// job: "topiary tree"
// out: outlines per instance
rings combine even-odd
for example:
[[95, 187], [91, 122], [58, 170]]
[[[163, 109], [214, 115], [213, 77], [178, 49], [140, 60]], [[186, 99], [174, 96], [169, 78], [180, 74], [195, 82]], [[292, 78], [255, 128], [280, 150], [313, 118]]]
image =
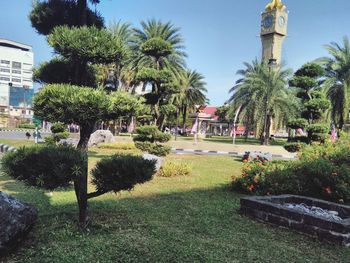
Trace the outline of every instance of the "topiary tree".
[[290, 86], [297, 88], [297, 97], [301, 99], [302, 104], [302, 108], [301, 117], [307, 120], [309, 124], [314, 123], [322, 119], [323, 112], [327, 110], [330, 106], [330, 103], [325, 94], [320, 91], [320, 87], [322, 82], [322, 78], [325, 74], [325, 70], [319, 65], [314, 63], [308, 63], [303, 65], [300, 69], [296, 71], [293, 77], [289, 82]]
[[[300, 98], [302, 106], [301, 115], [301, 119], [298, 119], [297, 125], [291, 125], [297, 128], [304, 128], [307, 127], [308, 135], [308, 143], [310, 143], [314, 140], [318, 141], [322, 141], [326, 138], [322, 133], [318, 131], [314, 131], [315, 127], [318, 128], [325, 125], [319, 124], [324, 118], [324, 112], [328, 110], [331, 104], [324, 93], [322, 92], [320, 87], [322, 82], [322, 79], [325, 74], [325, 70], [319, 65], [314, 63], [307, 63], [298, 70], [295, 73], [289, 84], [297, 89], [297, 97]], [[302, 119], [307, 120], [308, 126], [303, 122], [301, 121]], [[302, 127], [298, 124], [302, 124]]]
[[57, 144], [62, 140], [66, 139], [69, 137], [69, 133], [67, 129], [65, 124], [60, 122], [55, 122], [51, 127], [51, 129], [52, 135], [45, 138], [45, 142], [49, 144]]
[[[102, 17], [96, 12], [92, 11], [87, 5], [87, 0], [47, 0], [45, 1], [35, 1], [33, 5], [33, 9], [29, 15], [29, 18], [33, 27], [41, 34], [46, 35], [50, 34], [55, 27], [62, 25], [66, 25], [70, 27], [87, 25], [88, 26], [95, 26], [101, 28], [104, 26], [104, 21]], [[92, 3], [97, 3], [100, 1], [95, 1], [93, 0]]]
[[157, 127], [158, 126], [149, 126], [145, 125], [147, 126], [138, 127], [136, 130], [137, 135], [133, 138], [136, 147], [142, 151], [159, 156], [165, 156], [170, 153], [171, 148], [168, 146], [166, 146], [158, 143], [163, 143], [167, 142], [171, 139], [171, 135], [170, 134], [166, 134], [160, 131]]
[[[60, 84], [51, 84], [42, 89], [34, 98], [34, 104], [33, 109], [39, 118], [44, 118], [51, 122], [61, 122], [66, 124], [75, 123], [80, 126], [80, 137], [77, 148], [86, 154], [88, 147], [88, 142], [97, 121], [104, 121], [113, 120], [123, 116], [135, 116], [141, 106], [142, 102], [128, 93], [119, 92], [108, 94], [103, 89], [92, 89], [88, 87], [83, 87]], [[82, 226], [86, 225], [87, 217], [87, 202], [88, 198], [87, 189], [87, 177], [88, 173], [86, 164], [85, 170], [75, 177], [74, 182], [75, 192], [77, 197], [79, 209], [79, 221]]]
[[327, 125], [321, 124], [312, 124], [307, 127], [307, 128], [309, 143], [310, 143], [313, 141], [318, 141], [322, 143], [324, 142], [329, 131], [329, 127]]
[[110, 157], [101, 159], [92, 171], [92, 183], [97, 190], [88, 194], [86, 189], [81, 188], [82, 179], [86, 180], [87, 161], [87, 157], [86, 153], [79, 150], [72, 146], [66, 145], [44, 145], [46, 146], [23, 147], [14, 152], [9, 152], [2, 158], [1, 165], [2, 171], [8, 175], [18, 180], [24, 181], [27, 185], [34, 186], [49, 190], [53, 190], [59, 187], [68, 187], [73, 181], [77, 197], [79, 208], [79, 218], [81, 227], [85, 227], [88, 221], [86, 209], [88, 199], [96, 197], [109, 192], [118, 192], [124, 190], [130, 190], [137, 184], [143, 183], [151, 179], [155, 172], [155, 160], [148, 160], [144, 159], [140, 156], [133, 156], [117, 155]]

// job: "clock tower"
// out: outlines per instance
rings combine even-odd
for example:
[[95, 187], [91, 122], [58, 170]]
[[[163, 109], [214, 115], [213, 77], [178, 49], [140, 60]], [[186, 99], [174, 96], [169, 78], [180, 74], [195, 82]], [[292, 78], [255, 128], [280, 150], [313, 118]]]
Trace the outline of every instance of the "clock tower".
[[281, 63], [282, 53], [282, 46], [287, 33], [288, 11], [287, 13], [286, 8], [280, 0], [272, 0], [271, 3], [267, 5], [265, 10], [262, 14], [261, 32], [262, 48], [262, 60], [266, 62], [270, 62], [270, 59], [275, 59], [278, 65]]

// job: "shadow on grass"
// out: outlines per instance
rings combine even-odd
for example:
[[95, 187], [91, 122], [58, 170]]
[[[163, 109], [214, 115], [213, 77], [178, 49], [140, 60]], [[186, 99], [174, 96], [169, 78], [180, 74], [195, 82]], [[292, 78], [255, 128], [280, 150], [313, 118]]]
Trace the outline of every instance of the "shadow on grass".
[[[321, 257], [326, 262], [342, 262], [337, 259], [350, 259], [350, 254], [347, 250], [318, 242], [287, 230], [260, 224], [238, 214], [240, 195], [229, 191], [227, 184], [223, 184], [209, 188], [184, 191], [180, 189], [159, 189], [152, 193], [147, 191], [124, 192], [120, 195], [107, 194], [89, 201], [89, 209], [92, 220], [87, 232], [83, 233], [77, 228], [77, 206], [74, 198], [64, 205], [56, 204], [51, 206], [47, 196], [38, 190], [30, 189], [30, 193], [15, 192], [14, 196], [38, 206], [46, 206], [50, 211], [40, 210], [38, 223], [33, 232], [32, 237], [18, 253], [13, 256], [21, 262], [25, 258], [29, 262], [85, 262], [92, 262], [98, 255], [103, 257], [105, 262], [142, 262], [146, 261], [155, 262], [212, 262], [220, 258], [220, 262], [291, 262], [291, 258], [297, 262], [317, 262], [317, 258]], [[14, 185], [10, 183], [5, 183], [4, 187], [13, 189]]]

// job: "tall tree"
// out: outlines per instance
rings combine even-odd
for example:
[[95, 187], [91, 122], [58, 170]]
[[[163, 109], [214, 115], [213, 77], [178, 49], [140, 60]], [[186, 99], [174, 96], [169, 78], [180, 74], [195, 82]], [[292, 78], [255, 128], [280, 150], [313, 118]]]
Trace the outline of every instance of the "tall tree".
[[322, 78], [324, 77], [325, 73], [324, 69], [320, 65], [313, 63], [307, 63], [297, 70], [292, 78], [289, 83], [291, 87], [296, 87], [296, 95], [301, 101], [302, 106], [301, 113], [300, 117], [304, 118], [311, 124], [323, 118], [324, 116], [324, 112], [328, 109], [330, 105], [329, 101], [326, 96], [321, 90]]
[[[33, 4], [33, 8], [29, 16], [32, 26], [36, 29], [39, 34], [47, 35], [51, 33], [53, 29], [57, 26], [64, 25], [71, 27], [76, 26], [95, 26], [101, 29], [104, 25], [104, 21], [100, 14], [91, 10], [88, 6], [87, 0], [46, 0], [44, 1], [35, 1]], [[90, 1], [93, 5], [99, 3], [99, 1], [92, 0]]]
[[[293, 115], [293, 109], [296, 109], [295, 100], [287, 88], [287, 79], [291, 72], [292, 71], [281, 68], [273, 69], [269, 68], [267, 64], [254, 60], [251, 64], [245, 63], [246, 68], [237, 72], [241, 77], [230, 91], [232, 95], [229, 100], [235, 107], [241, 107], [243, 117], [255, 121], [256, 125], [255, 129], [256, 135], [260, 133], [260, 137], [262, 141], [266, 141], [270, 134], [269, 132], [272, 124], [272, 119], [277, 124], [284, 122]], [[264, 122], [266, 122], [266, 127], [265, 134], [263, 134], [264, 128]]]
[[185, 132], [187, 118], [189, 111], [194, 111], [196, 105], [202, 105], [207, 102], [206, 95], [207, 90], [205, 86], [206, 86], [203, 75], [194, 70], [185, 70], [177, 74], [177, 78], [178, 85], [180, 89], [179, 93], [175, 94], [173, 100], [174, 98], [174, 103], [177, 107], [182, 116], [182, 124]]
[[133, 52], [133, 68], [137, 73], [137, 80], [145, 85], [150, 85], [153, 91], [145, 96], [148, 104], [152, 105], [153, 113], [155, 120], [160, 128], [164, 120], [164, 115], [161, 111], [161, 107], [168, 104], [172, 94], [178, 92], [178, 87], [176, 87], [174, 74], [179, 72], [184, 67], [185, 63], [184, 59], [186, 55], [184, 52], [183, 40], [179, 32], [179, 29], [174, 27], [171, 23], [163, 23], [154, 19], [146, 22], [144, 21], [141, 22], [141, 29], [134, 29], [134, 35], [131, 44], [131, 49]]
[[324, 66], [326, 73], [326, 79], [323, 85], [332, 104], [332, 118], [335, 124], [341, 129], [342, 129], [348, 117], [350, 106], [350, 45], [348, 37], [344, 37], [342, 45], [337, 43], [333, 42], [325, 47], [331, 57], [324, 57], [317, 60], [317, 62]]

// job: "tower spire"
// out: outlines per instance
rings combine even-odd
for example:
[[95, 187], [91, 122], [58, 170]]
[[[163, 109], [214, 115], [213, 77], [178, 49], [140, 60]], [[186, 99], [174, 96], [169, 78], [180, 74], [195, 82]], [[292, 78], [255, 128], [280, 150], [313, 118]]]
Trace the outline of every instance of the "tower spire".
[[268, 4], [265, 9], [267, 11], [271, 11], [275, 9], [280, 10], [278, 11], [283, 11], [287, 8], [286, 7], [282, 2], [281, 0], [272, 0], [271, 3]]

